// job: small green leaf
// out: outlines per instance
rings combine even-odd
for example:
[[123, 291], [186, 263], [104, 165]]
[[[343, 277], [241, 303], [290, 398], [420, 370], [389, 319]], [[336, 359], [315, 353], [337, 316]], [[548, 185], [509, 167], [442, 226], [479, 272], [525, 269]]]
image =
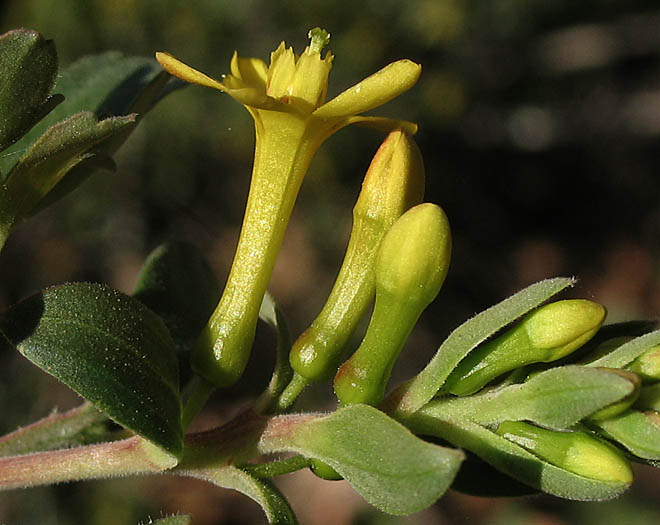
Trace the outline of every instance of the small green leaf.
[[111, 52], [103, 54], [84, 57], [62, 70], [56, 83], [55, 90], [66, 97], [65, 101], [40, 122], [26, 135], [3, 154], [0, 160], [0, 171], [5, 174], [9, 172], [20, 157], [21, 153], [29, 149], [46, 130], [60, 121], [80, 112], [91, 111], [100, 119], [110, 116], [122, 116], [139, 110], [131, 108], [132, 103], [162, 70], [153, 59], [142, 57], [127, 57], [118, 52]]
[[189, 350], [212, 313], [220, 297], [220, 286], [213, 272], [197, 249], [187, 242], [172, 241], [159, 246], [149, 255], [140, 273], [133, 296], [139, 300], [162, 318], [180, 350]]
[[236, 490], [246, 495], [258, 503], [264, 511], [270, 524], [277, 525], [296, 525], [298, 522], [288, 502], [271, 481], [267, 480], [257, 479], [241, 469], [231, 466], [224, 467], [178, 471], [177, 474], [181, 474], [210, 482], [221, 487]]
[[441, 447], [424, 441], [414, 435], [406, 428], [373, 407], [356, 404], [338, 410], [326, 416], [308, 420], [290, 429], [289, 433], [279, 436], [268, 443], [265, 452], [289, 451], [323, 461], [335, 470], [370, 503], [385, 512], [397, 515], [406, 515], [422, 510], [440, 498], [449, 487], [464, 457], [460, 451]]
[[[149, 111], [153, 106], [168, 91], [164, 88], [168, 78], [167, 73], [161, 72], [137, 94], [127, 110], [121, 112], [116, 116], [134, 116], [135, 124], [127, 126], [119, 132], [108, 137], [95, 146], [94, 151], [95, 156], [90, 159], [84, 160], [69, 171], [66, 175], [43, 200], [39, 208], [44, 208], [55, 202], [74, 190], [81, 184], [97, 169], [114, 170], [114, 163], [110, 158], [128, 138], [138, 124], [145, 112]], [[108, 116], [102, 111], [97, 111], [97, 115]], [[98, 162], [99, 159], [106, 162]]]
[[61, 96], [49, 96], [53, 88], [58, 70], [57, 54], [53, 42], [45, 39], [35, 31], [21, 29], [8, 32], [0, 36], [0, 119], [0, 151], [5, 149], [23, 135], [62, 100]]
[[458, 398], [443, 399], [432, 401], [419, 411], [424, 414], [439, 415], [455, 418], [465, 418], [484, 425], [495, 424], [504, 421], [530, 421], [549, 428], [566, 429], [600, 409], [618, 401], [633, 392], [634, 385], [622, 376], [598, 369], [576, 366], [566, 366], [545, 371], [534, 376], [526, 383], [509, 386], [480, 395]]
[[134, 116], [110, 118], [99, 122], [93, 113], [83, 111], [53, 126], [37, 140], [10, 173], [6, 183], [12, 202], [12, 211], [16, 220], [29, 216], [45, 195], [76, 165], [93, 155], [90, 151], [92, 147], [136, 122]]
[[394, 410], [404, 413], [412, 413], [422, 407], [438, 392], [449, 375], [463, 358], [474, 348], [501, 329], [567, 287], [573, 285], [575, 281], [569, 278], [555, 278], [542, 281], [528, 287], [467, 321], [453, 331], [443, 343], [427, 366], [414, 379], [395, 390], [385, 404], [389, 407], [391, 403], [396, 403]]
[[537, 489], [562, 498], [584, 501], [596, 501], [617, 497], [629, 487], [629, 483], [589, 479], [553, 465], [541, 459], [518, 445], [471, 421], [427, 416], [422, 414], [416, 414], [405, 420], [416, 433], [440, 437], [457, 446], [467, 449], [500, 471], [519, 481]]
[[120, 424], [149, 440], [175, 456], [180, 457], [183, 445], [181, 418], [181, 404], [178, 387], [178, 370], [173, 341], [160, 319], [138, 301], [104, 285], [78, 283], [53, 287], [35, 295], [10, 308], [0, 320], [0, 329], [11, 343], [32, 362], [70, 387]]
[[655, 346], [660, 345], [660, 330], [657, 330], [636, 338], [620, 346], [613, 351], [593, 361], [587, 363], [587, 366], [617, 368], [622, 368], [629, 364], [646, 351]]
[[594, 425], [604, 431], [605, 435], [621, 444], [633, 454], [639, 458], [651, 460], [660, 460], [660, 415], [654, 411], [642, 412], [635, 410], [631, 410], [616, 417], [601, 421], [594, 422]]

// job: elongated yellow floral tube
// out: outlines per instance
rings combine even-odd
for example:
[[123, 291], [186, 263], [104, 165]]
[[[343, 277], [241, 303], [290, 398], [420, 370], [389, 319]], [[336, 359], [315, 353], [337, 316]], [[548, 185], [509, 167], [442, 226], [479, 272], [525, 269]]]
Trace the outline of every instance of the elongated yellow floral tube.
[[306, 171], [318, 144], [304, 139], [307, 129], [304, 122], [286, 113], [273, 113], [269, 118], [269, 130], [257, 140], [251, 185], [240, 237], [231, 270], [221, 299], [192, 352], [191, 360], [193, 368], [201, 375], [217, 386], [227, 386], [233, 384], [241, 375], [248, 361], [254, 338], [260, 305], [266, 290], [296, 197]]

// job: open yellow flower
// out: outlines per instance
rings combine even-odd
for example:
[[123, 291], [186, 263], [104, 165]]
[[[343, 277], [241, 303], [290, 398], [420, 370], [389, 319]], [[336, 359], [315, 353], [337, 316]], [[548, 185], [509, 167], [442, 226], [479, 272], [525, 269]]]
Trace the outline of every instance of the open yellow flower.
[[329, 40], [329, 33], [317, 28], [310, 31], [310, 44], [300, 56], [283, 42], [271, 55], [270, 67], [258, 58], [241, 58], [234, 52], [230, 67], [231, 73], [218, 81], [196, 70], [165, 53], [157, 53], [156, 58], [165, 70], [182, 80], [220, 90], [244, 105], [254, 119], [256, 132], [255, 156], [250, 191], [238, 246], [222, 298], [193, 351], [192, 362], [196, 371], [215, 385], [224, 386], [232, 384], [241, 376], [250, 354], [260, 306], [302, 181], [315, 152], [324, 140], [336, 131], [351, 123], [361, 123], [385, 130], [401, 128], [410, 134], [415, 134], [416, 125], [409, 122], [377, 117], [366, 117], [359, 114], [382, 105], [412, 87], [419, 77], [422, 67], [408, 60], [394, 62], [325, 103], [328, 78], [334, 56], [328, 51], [323, 58], [320, 53]]

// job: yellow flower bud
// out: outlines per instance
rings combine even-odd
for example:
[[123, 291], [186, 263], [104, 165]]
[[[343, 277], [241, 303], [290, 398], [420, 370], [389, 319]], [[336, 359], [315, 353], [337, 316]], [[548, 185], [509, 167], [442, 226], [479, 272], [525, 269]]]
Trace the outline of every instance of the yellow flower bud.
[[321, 312], [311, 325], [295, 342], [290, 353], [290, 361], [293, 368], [299, 375], [310, 381], [319, 380], [335, 372], [343, 349], [373, 298], [375, 291], [375, 261], [382, 238], [403, 212], [422, 201], [424, 189], [424, 170], [421, 155], [413, 139], [400, 129], [390, 133], [376, 153], [366, 174], [359, 197], [353, 211], [353, 227], [343, 264], [327, 301]]
[[523, 422], [512, 422], [508, 421], [500, 424], [497, 429], [497, 434], [519, 445], [543, 460], [565, 470], [587, 478], [606, 482], [631, 483], [633, 478], [633, 474], [629, 463], [623, 454], [614, 447], [584, 432], [579, 431], [567, 432], [561, 432], [545, 429]]
[[451, 251], [451, 239], [448, 221], [442, 209], [435, 204], [425, 203], [414, 207], [404, 214], [392, 227], [383, 240], [378, 255], [376, 266], [376, 300], [373, 314], [363, 342], [350, 359], [343, 364], [335, 377], [334, 386], [338, 398], [345, 404], [357, 403], [378, 404], [382, 399], [392, 367], [422, 311], [437, 295], [445, 279], [449, 264]]
[[644, 382], [649, 383], [660, 381], [660, 346], [655, 346], [642, 354], [627, 367], [630, 371], [640, 376]]
[[555, 361], [569, 354], [587, 342], [597, 332], [605, 318], [606, 312], [603, 306], [587, 300], [565, 300], [546, 305], [525, 316], [517, 326], [498, 337], [472, 351], [466, 358], [462, 360], [446, 381], [443, 389], [456, 395], [468, 395], [475, 392], [500, 375], [531, 363]]
[[448, 220], [443, 210], [437, 204], [425, 203], [414, 207], [403, 215], [389, 231], [383, 241], [379, 251], [376, 269], [377, 289], [380, 293], [397, 297], [411, 305], [415, 305], [422, 310], [433, 300], [440, 290], [448, 271], [451, 254], [451, 238]]

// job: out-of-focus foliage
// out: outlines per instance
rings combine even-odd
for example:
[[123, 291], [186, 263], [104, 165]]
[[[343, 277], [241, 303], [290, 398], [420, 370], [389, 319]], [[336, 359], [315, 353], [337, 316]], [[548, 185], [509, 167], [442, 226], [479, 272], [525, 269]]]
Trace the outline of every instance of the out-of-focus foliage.
[[[660, 190], [660, 9], [654, 0], [529, 1], [469, 2], [465, 0], [366, 0], [348, 8], [331, 1], [199, 0], [191, 3], [168, 0], [7, 0], [0, 9], [0, 31], [28, 26], [55, 40], [62, 68], [85, 54], [117, 49], [127, 55], [151, 56], [155, 50], [167, 50], [218, 78], [234, 52], [265, 58], [282, 37], [300, 48], [310, 27], [321, 26], [333, 33], [330, 47], [335, 54], [329, 97], [396, 58], [410, 58], [424, 65], [419, 85], [387, 109], [421, 124], [417, 138], [428, 173], [426, 200], [441, 203], [450, 220], [454, 239], [453, 259], [443, 291], [413, 336], [406, 361], [415, 372], [427, 361], [450, 328], [524, 285], [557, 274], [574, 274], [581, 278], [575, 292], [608, 305], [611, 319], [657, 316], [660, 311], [660, 208], [656, 200]], [[190, 241], [202, 249], [223, 281], [234, 249], [247, 190], [253, 141], [249, 115], [225, 96], [191, 86], [167, 99], [147, 117], [116, 158], [117, 173], [95, 175], [70, 197], [33, 220], [29, 236], [17, 230], [0, 258], [2, 308], [46, 286], [66, 280], [98, 280], [130, 292], [146, 254], [161, 241], [172, 238]], [[352, 207], [364, 172], [381, 136], [371, 130], [345, 129], [330, 140], [318, 154], [307, 177], [271, 286], [291, 321], [295, 338], [312, 320], [330, 290], [349, 231]], [[172, 481], [98, 483], [98, 497], [89, 498], [89, 485], [79, 493], [75, 485], [0, 495], [0, 521], [14, 523], [74, 524], [82, 514], [92, 523], [135, 523], [160, 510], [191, 512], [196, 524], [258, 520], [259, 510], [201, 484], [184, 491]], [[532, 523], [546, 519], [587, 523], [636, 511], [641, 523], [656, 523], [660, 510], [651, 497], [658, 489], [641, 481], [624, 499], [606, 504], [559, 503], [551, 499], [485, 501], [454, 494], [420, 516], [418, 521]], [[16, 408], [0, 420], [4, 432], [46, 414], [55, 400], [64, 408], [73, 404], [71, 395], [16, 357], [0, 354], [0, 406]], [[333, 523], [350, 522], [363, 507], [346, 495], [346, 505], [327, 513]], [[311, 495], [293, 505], [304, 524], [323, 501]], [[154, 492], [153, 508], [124, 503], [137, 486]], [[298, 480], [283, 480], [286, 496], [295, 493]], [[325, 486], [341, 495], [341, 484]], [[74, 513], [77, 504], [90, 511]]]

